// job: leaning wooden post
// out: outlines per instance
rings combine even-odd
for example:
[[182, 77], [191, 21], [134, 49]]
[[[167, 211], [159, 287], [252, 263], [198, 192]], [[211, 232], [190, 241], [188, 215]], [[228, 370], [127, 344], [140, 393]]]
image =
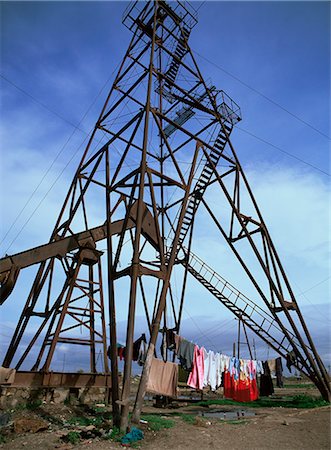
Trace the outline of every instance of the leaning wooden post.
[[197, 142], [190, 173], [187, 185], [186, 186], [184, 198], [182, 203], [182, 207], [171, 251], [166, 273], [161, 292], [156, 314], [152, 324], [152, 330], [145, 362], [136, 397], [132, 418], [132, 423], [139, 423], [143, 402], [146, 391], [147, 383], [151, 367], [152, 359], [154, 356], [154, 351], [159, 329], [161, 319], [166, 303], [166, 297], [170, 281], [170, 279], [176, 256], [177, 256], [179, 237], [189, 197], [195, 169], [197, 157], [201, 143]]

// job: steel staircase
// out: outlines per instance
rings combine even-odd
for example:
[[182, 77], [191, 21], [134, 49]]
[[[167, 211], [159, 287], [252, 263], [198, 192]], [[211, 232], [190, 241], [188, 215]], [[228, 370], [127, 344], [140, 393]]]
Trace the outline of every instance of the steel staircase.
[[[171, 121], [180, 126], [187, 122], [191, 117], [195, 115], [194, 107], [185, 105], [175, 112], [174, 116]], [[199, 94], [195, 92], [192, 93], [192, 95], [196, 100], [197, 102], [201, 103], [208, 98], [208, 93], [205, 89], [204, 92]], [[163, 129], [165, 135], [167, 138], [177, 130], [176, 126], [170, 123]], [[215, 91], [215, 86], [211, 86], [207, 89], [211, 92]]]
[[[179, 261], [184, 266], [188, 263], [187, 268], [190, 273], [214, 296], [236, 316], [241, 318], [247, 326], [285, 358], [287, 353], [292, 350], [292, 346], [272, 315], [265, 311], [230, 284], [197, 256], [190, 252], [189, 259], [183, 259]], [[300, 350], [301, 346], [293, 333], [286, 330]], [[308, 375], [306, 369], [298, 362], [299, 368]], [[311, 348], [307, 347], [308, 351]], [[308, 363], [307, 359], [304, 360]]]
[[165, 74], [166, 78], [165, 83], [165, 88], [170, 91], [175, 80], [177, 76], [180, 64], [180, 62], [185, 55], [188, 51], [186, 43], [189, 37], [191, 31], [189, 28], [183, 27], [180, 32], [180, 34], [174, 54], [169, 64], [169, 66]]
[[[177, 247], [178, 251], [179, 251], [192, 224], [193, 218], [199, 206], [202, 197], [213, 175], [213, 169], [207, 160], [204, 166], [194, 188], [194, 195], [190, 196], [184, 216]], [[214, 142], [212, 150], [210, 150], [209, 156], [215, 167], [218, 164], [227, 142], [227, 138], [222, 127], [221, 128]], [[228, 135], [230, 135], [233, 127], [231, 123], [227, 124], [223, 123], [224, 126]], [[171, 242], [172, 240], [169, 235], [167, 241]]]

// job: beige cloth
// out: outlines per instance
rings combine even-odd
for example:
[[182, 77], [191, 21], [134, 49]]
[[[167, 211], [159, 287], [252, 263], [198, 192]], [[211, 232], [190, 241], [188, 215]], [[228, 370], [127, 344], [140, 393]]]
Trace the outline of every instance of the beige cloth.
[[177, 397], [178, 373], [178, 365], [174, 363], [169, 362], [165, 362], [154, 357], [152, 360], [150, 372], [146, 390], [152, 393], [173, 397]]
[[277, 374], [276, 373], [276, 360], [274, 359], [270, 359], [272, 360], [268, 360], [268, 364], [270, 371], [272, 374], [273, 375]]
[[0, 385], [7, 384], [11, 384], [14, 382], [15, 378], [16, 371], [17, 370], [8, 368], [0, 367]]

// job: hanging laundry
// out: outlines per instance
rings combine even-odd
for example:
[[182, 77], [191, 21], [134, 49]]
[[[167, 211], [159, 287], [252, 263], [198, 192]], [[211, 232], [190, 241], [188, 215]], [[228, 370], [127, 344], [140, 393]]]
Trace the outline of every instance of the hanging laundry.
[[255, 361], [239, 359], [235, 357], [230, 359], [229, 367], [224, 374], [224, 396], [239, 402], [248, 402], [256, 400], [259, 394], [256, 379], [256, 366], [254, 362]]
[[176, 346], [176, 336], [173, 330], [174, 329], [170, 329], [166, 330], [166, 340], [167, 348], [170, 350], [175, 350]]
[[173, 397], [177, 397], [178, 373], [178, 365], [174, 363], [169, 362], [165, 362], [154, 357], [153, 357], [146, 390], [152, 393]]
[[286, 365], [289, 371], [291, 372], [291, 366], [296, 364], [296, 356], [294, 351], [293, 350], [288, 353], [287, 352], [286, 359]]
[[[117, 356], [121, 359], [119, 360], [123, 360], [123, 359], [125, 355], [125, 346], [119, 343], [116, 344], [117, 352]], [[108, 346], [107, 353], [108, 358], [111, 359], [111, 348], [112, 347]]]
[[276, 374], [276, 360], [274, 359], [269, 359], [268, 362], [269, 369], [271, 374], [271, 376], [275, 376]]
[[268, 396], [274, 393], [274, 389], [270, 372], [269, 366], [267, 361], [266, 361], [262, 363], [264, 372], [261, 376], [260, 381], [260, 396]]
[[283, 370], [281, 357], [277, 357], [275, 361], [276, 361], [276, 371], [277, 387], [283, 388], [284, 387], [283, 380]]
[[179, 335], [175, 334], [174, 338], [175, 342], [175, 348], [174, 350], [176, 354], [178, 354], [179, 346], [180, 346], [181, 338]]
[[167, 348], [166, 333], [164, 332], [163, 331], [162, 336], [160, 348], [160, 352], [163, 360], [166, 361], [167, 359]]
[[188, 380], [187, 385], [193, 388], [201, 390], [203, 389], [204, 381], [204, 348], [202, 347], [200, 348], [196, 345], [194, 349], [194, 354], [192, 370], [189, 376]]
[[179, 346], [178, 353], [177, 355], [183, 368], [186, 370], [190, 371], [192, 367], [194, 354], [194, 349], [195, 345], [191, 342], [187, 341], [188, 340], [181, 338]]
[[133, 361], [138, 361], [139, 355], [141, 351], [141, 346], [142, 342], [145, 343], [145, 354], [146, 352], [146, 343], [147, 343], [145, 334], [143, 333], [133, 344], [133, 355], [132, 357]]

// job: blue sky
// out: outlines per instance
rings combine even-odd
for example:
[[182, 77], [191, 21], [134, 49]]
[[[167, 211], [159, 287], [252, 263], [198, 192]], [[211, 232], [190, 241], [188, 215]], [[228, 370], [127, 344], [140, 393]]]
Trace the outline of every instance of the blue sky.
[[[252, 136], [256, 136], [275, 145], [325, 172], [330, 172], [329, 157], [330, 133], [330, 6], [328, 2], [215, 2], [204, 2], [199, 11], [199, 22], [190, 37], [190, 43], [204, 76], [230, 95], [241, 106], [243, 119], [233, 134], [233, 143], [251, 184], [300, 304], [313, 334], [323, 345], [321, 352], [327, 360], [331, 360], [327, 331], [329, 316], [329, 211], [330, 177]], [[1, 75], [11, 82], [1, 78], [2, 95], [1, 112], [1, 208], [2, 213], [0, 236], [5, 238], [0, 247], [1, 254], [14, 253], [47, 241], [77, 164], [85, 134], [73, 128], [73, 123], [88, 132], [93, 126], [117, 67], [132, 35], [120, 22], [127, 2], [1, 2]], [[187, 334], [198, 336], [199, 332], [195, 324], [198, 317], [202, 333], [198, 343], [208, 345], [221, 337], [208, 336], [211, 315], [228, 322], [230, 342], [235, 334], [235, 321], [209, 297], [204, 307], [205, 323], [201, 318], [201, 298], [207, 295], [193, 284], [186, 307]], [[206, 229], [201, 218], [195, 250], [223, 275], [250, 295], [253, 291], [241, 277], [236, 264], [218, 264], [214, 249], [216, 245], [227, 262], [229, 253], [218, 241], [218, 236]], [[31, 279], [31, 272], [27, 271], [13, 296], [0, 313], [10, 328], [15, 323], [21, 290]], [[319, 133], [218, 68], [214, 64], [229, 72], [320, 131]], [[35, 194], [6, 237], [7, 231], [41, 180], [60, 149], [63, 149]], [[31, 95], [26, 95], [12, 84]], [[198, 8], [202, 2], [194, 2]]]

